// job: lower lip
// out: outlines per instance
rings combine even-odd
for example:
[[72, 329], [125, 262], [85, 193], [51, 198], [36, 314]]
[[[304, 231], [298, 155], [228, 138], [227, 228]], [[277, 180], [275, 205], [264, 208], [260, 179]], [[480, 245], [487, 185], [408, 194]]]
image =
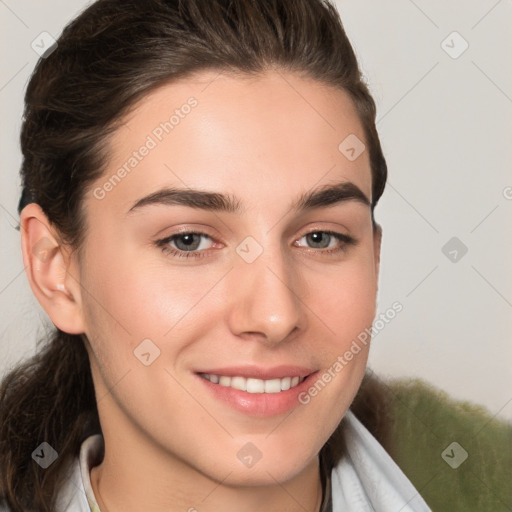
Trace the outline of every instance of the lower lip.
[[213, 383], [197, 375], [197, 377], [210, 391], [216, 398], [226, 403], [232, 408], [247, 415], [264, 418], [275, 416], [286, 413], [292, 410], [300, 404], [298, 396], [309, 388], [319, 372], [313, 372], [298, 385], [288, 390], [277, 393], [252, 393]]

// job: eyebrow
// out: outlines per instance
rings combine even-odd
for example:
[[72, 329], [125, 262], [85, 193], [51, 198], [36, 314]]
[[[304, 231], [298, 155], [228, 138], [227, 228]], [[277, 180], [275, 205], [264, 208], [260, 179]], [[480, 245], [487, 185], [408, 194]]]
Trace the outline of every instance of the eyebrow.
[[[187, 207], [209, 211], [241, 214], [246, 211], [241, 202], [236, 196], [219, 193], [188, 188], [165, 188], [148, 195], [136, 201], [127, 213], [132, 213], [137, 210], [150, 205], [182, 205]], [[327, 185], [302, 194], [296, 201], [291, 204], [290, 210], [303, 211], [332, 206], [349, 201], [357, 201], [371, 208], [371, 202], [358, 186], [351, 182], [345, 181], [334, 184]]]

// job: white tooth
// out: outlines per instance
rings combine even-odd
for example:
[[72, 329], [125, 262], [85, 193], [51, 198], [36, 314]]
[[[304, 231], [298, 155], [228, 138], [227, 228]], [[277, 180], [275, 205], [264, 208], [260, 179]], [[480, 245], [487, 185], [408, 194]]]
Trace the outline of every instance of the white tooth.
[[248, 377], [246, 387], [246, 391], [250, 393], [264, 393], [265, 389], [265, 385], [263, 380], [259, 379], [249, 378]]
[[240, 376], [236, 376], [231, 378], [231, 387], [238, 390], [246, 391], [246, 380], [245, 378]]
[[296, 386], [304, 380], [304, 377], [285, 377], [281, 379], [272, 379], [266, 380], [251, 378], [245, 378], [241, 376], [230, 377], [204, 373], [202, 376], [211, 382], [222, 386], [244, 391], [251, 393], [277, 393], [281, 391], [285, 391]]
[[286, 391], [284, 390], [289, 390], [291, 386], [291, 377], [286, 377], [282, 379], [281, 380], [281, 390]]
[[265, 389], [265, 393], [277, 393], [281, 391], [281, 379], [277, 378], [278, 379], [273, 379], [264, 381]]
[[220, 376], [219, 380], [219, 384], [222, 386], [229, 387], [231, 384], [231, 377], [227, 376]]

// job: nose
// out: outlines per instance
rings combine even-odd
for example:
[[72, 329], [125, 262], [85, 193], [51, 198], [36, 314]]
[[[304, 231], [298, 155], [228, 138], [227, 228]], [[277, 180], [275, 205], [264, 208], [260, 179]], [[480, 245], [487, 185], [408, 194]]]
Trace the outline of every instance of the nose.
[[234, 270], [230, 274], [230, 282], [231, 296], [228, 322], [232, 333], [240, 337], [250, 339], [256, 339], [270, 346], [276, 345], [290, 338], [291, 334], [297, 330], [305, 329], [307, 321], [305, 306], [300, 297], [302, 284], [292, 265], [279, 248], [267, 249], [254, 261], [249, 263], [240, 258], [236, 262]]

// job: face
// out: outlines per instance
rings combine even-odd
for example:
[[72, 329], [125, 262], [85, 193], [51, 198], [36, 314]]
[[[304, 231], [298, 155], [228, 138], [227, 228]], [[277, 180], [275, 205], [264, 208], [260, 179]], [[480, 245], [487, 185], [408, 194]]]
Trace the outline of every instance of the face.
[[230, 474], [229, 482], [245, 486], [288, 480], [316, 463], [317, 454], [346, 412], [358, 388], [366, 366], [368, 345], [361, 344], [350, 360], [344, 356], [375, 316], [379, 241], [371, 222], [371, 173], [367, 150], [354, 159], [354, 151], [338, 148], [349, 135], [357, 156], [365, 136], [353, 104], [345, 92], [283, 72], [270, 71], [256, 78], [206, 72], [160, 88], [143, 99], [111, 138], [111, 159], [104, 176], [96, 181], [85, 196], [86, 240], [80, 260], [75, 263], [82, 291], [81, 306], [106, 448], [142, 450], [146, 458], [156, 454], [166, 465], [179, 465], [220, 481]]

